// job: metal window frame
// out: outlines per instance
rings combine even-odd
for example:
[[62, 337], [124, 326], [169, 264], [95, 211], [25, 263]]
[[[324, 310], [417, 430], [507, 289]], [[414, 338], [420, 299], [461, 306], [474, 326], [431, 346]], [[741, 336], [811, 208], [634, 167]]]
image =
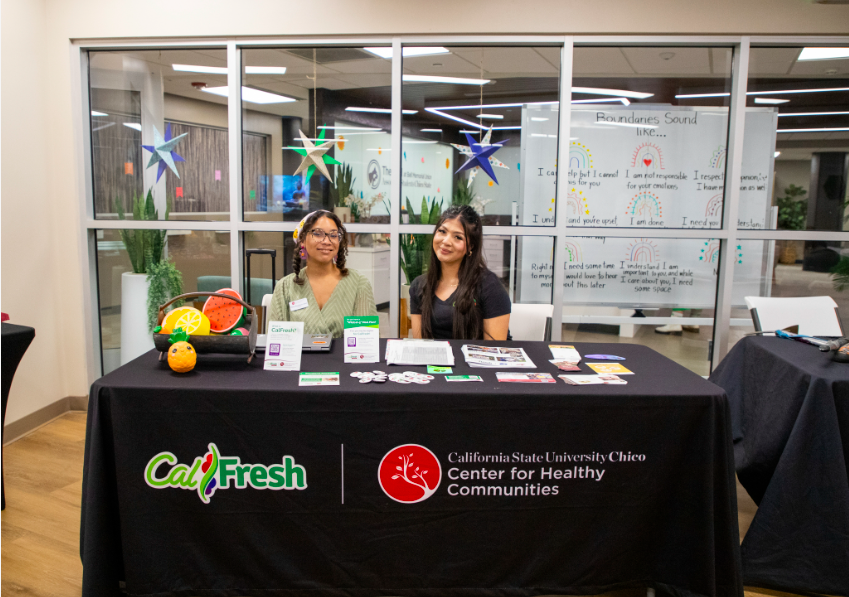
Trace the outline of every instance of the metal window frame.
[[[585, 46], [645, 46], [730, 47], [734, 50], [726, 180], [739, 176], [742, 166], [743, 120], [750, 48], [810, 45], [849, 45], [848, 36], [689, 36], [567, 35], [528, 35], [280, 36], [185, 38], [76, 39], [71, 43], [70, 64], [74, 139], [79, 150], [75, 155], [77, 171], [84, 174], [78, 178], [79, 212], [79, 265], [83, 288], [86, 361], [89, 384], [102, 375], [102, 366], [98, 296], [96, 231], [106, 229], [154, 229], [228, 232], [230, 237], [230, 277], [243, 287], [244, 231], [291, 233], [297, 222], [252, 222], [244, 220], [242, 190], [242, 157], [241, 50], [270, 47], [315, 46], [333, 47], [377, 45], [392, 46], [391, 144], [395, 156], [393, 167], [401, 169], [403, 46], [435, 44], [450, 46], [548, 46], [561, 48], [558, 154], [568, 154], [568, 135], [571, 119], [571, 97], [574, 48]], [[220, 221], [192, 221], [172, 220], [159, 222], [98, 220], [94, 212], [89, 109], [89, 51], [115, 51], [189, 49], [221, 48], [227, 51], [230, 200], [230, 218]], [[698, 323], [713, 323], [715, 348], [711, 368], [726, 355], [730, 328], [744, 324], [746, 320], [730, 316], [734, 261], [725, 258], [728, 247], [739, 241], [764, 240], [802, 240], [849, 241], [849, 232], [821, 231], [736, 230], [736, 215], [739, 204], [739, 189], [726, 189], [721, 229], [672, 229], [571, 227], [567, 225], [565, 184], [557, 184], [555, 226], [484, 226], [483, 235], [554, 237], [555, 254], [552, 304], [562, 307], [564, 255], [558, 250], [569, 238], [581, 236], [624, 238], [639, 235], [653, 238], [720, 239], [721, 246], [715, 306], [716, 319]], [[349, 232], [389, 234], [392, 241], [390, 248], [390, 332], [397, 336], [399, 320], [400, 256], [398, 241], [400, 234], [426, 234], [432, 232], [431, 226], [401, 224], [399, 210], [392, 210], [389, 224], [348, 224]], [[555, 308], [551, 326], [556, 330], [563, 323], [562, 308]], [[401, 176], [392, 177], [391, 197], [399, 198]], [[558, 160], [557, 180], [565, 180], [567, 168], [564, 160]], [[647, 318], [644, 323], [666, 323], [666, 318]], [[612, 319], [602, 317], [580, 316], [581, 321]]]

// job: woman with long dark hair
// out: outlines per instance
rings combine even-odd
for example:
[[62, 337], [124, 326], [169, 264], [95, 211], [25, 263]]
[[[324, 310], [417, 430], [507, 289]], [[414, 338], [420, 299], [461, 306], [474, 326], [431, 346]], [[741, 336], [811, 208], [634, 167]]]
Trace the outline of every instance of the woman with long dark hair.
[[413, 336], [417, 338], [493, 340], [507, 340], [511, 305], [509, 297], [495, 274], [487, 268], [483, 256], [481, 218], [470, 206], [452, 206], [443, 213], [435, 227], [428, 271], [413, 281], [410, 290], [410, 307]]
[[334, 213], [322, 209], [306, 215], [293, 234], [297, 247], [293, 260], [293, 273], [280, 280], [274, 291], [268, 315], [268, 321], [304, 321], [304, 333], [330, 333], [335, 339], [343, 336], [344, 316], [377, 316], [372, 288], [367, 279], [357, 272], [346, 268], [347, 246], [346, 231], [342, 223]]

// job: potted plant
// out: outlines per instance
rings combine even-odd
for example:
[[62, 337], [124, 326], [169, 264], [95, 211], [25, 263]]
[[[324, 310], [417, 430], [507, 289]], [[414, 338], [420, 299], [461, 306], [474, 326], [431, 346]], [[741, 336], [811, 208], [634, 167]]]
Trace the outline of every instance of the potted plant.
[[[171, 297], [182, 294], [182, 278], [174, 263], [163, 258], [167, 231], [144, 229], [129, 230], [125, 229], [119, 231], [133, 270], [122, 275], [121, 358], [122, 365], [153, 348], [152, 331], [156, 324], [156, 315], [159, 305], [163, 304]], [[133, 208], [132, 219], [139, 221], [153, 221], [159, 219], [150, 190], [145, 199], [134, 195], [132, 202]], [[119, 220], [127, 219], [121, 203], [116, 197], [115, 205]], [[170, 199], [166, 207], [165, 220], [170, 215]]]
[[[804, 197], [808, 191], [800, 187], [792, 184], [785, 189], [785, 196], [777, 198], [778, 214], [778, 228], [786, 230], [804, 230], [807, 219], [807, 201]], [[779, 262], [783, 264], [794, 264], [797, 259], [796, 241], [783, 241], [779, 253]]]
[[331, 201], [334, 206], [333, 211], [343, 223], [349, 223], [357, 220], [356, 215], [356, 205], [353, 204], [353, 187], [355, 180], [353, 175], [351, 166], [343, 163], [336, 168], [334, 181], [330, 189]]

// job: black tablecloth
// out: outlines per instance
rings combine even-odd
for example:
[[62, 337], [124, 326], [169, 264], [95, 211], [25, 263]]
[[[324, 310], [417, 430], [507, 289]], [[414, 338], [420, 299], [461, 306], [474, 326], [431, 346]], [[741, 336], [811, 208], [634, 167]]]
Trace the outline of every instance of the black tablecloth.
[[[4, 323], [0, 324], [2, 328], [2, 376], [2, 425], [1, 429], [5, 427], [5, 417], [10, 389], [17, 368], [25, 353], [35, 336], [35, 330], [31, 327]], [[0, 509], [5, 509], [5, 496], [4, 477], [0, 482], [2, 498], [0, 498]], [[0, 459], [2, 459], [2, 451], [0, 451]]]
[[746, 337], [736, 344], [710, 378], [725, 389], [731, 405], [735, 459], [738, 478], [759, 507], [742, 544], [744, 580], [747, 585], [798, 591], [810, 591], [849, 596], [849, 400], [849, 364], [837, 363], [813, 346], [774, 337]]
[[[429, 385], [362, 384], [348, 375], [354, 370], [421, 371], [425, 368], [342, 364], [341, 342], [328, 354], [303, 354], [302, 371], [340, 371], [339, 387], [298, 387], [298, 373], [261, 371], [262, 359], [250, 364], [202, 354], [194, 373], [175, 375], [151, 351], [92, 385], [87, 428], [81, 535], [84, 595], [116, 595], [123, 580], [130, 595], [164, 594], [373, 596], [380, 595], [516, 596], [559, 593], [596, 593], [620, 587], [653, 585], [676, 595], [742, 595], [734, 474], [727, 400], [721, 389], [643, 346], [582, 344], [579, 351], [620, 354], [634, 373], [625, 387], [498, 383], [494, 371], [468, 368], [455, 341], [455, 374], [480, 374], [485, 382], [448, 383], [440, 376]], [[237, 456], [242, 464], [278, 464], [289, 485], [305, 484], [304, 489], [257, 489], [267, 474], [243, 468], [243, 490], [232, 475], [223, 485], [221, 470]], [[216, 484], [207, 501], [200, 469], [195, 489], [154, 488], [180, 462], [190, 468], [209, 459]], [[404, 504], [403, 488], [402, 471], [418, 482], [416, 471], [429, 481], [430, 498]], [[557, 374], [544, 343], [518, 342], [541, 370]], [[145, 473], [156, 457], [167, 458], [146, 480]]]

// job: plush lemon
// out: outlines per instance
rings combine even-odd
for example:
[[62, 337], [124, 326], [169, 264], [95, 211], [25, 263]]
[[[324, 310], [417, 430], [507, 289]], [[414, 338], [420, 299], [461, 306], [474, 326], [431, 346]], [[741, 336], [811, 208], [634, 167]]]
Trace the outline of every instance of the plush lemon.
[[192, 307], [180, 307], [168, 313], [162, 323], [163, 333], [170, 333], [178, 328], [182, 328], [189, 335], [210, 335], [210, 321], [208, 317], [199, 310]]
[[188, 334], [179, 327], [169, 338], [172, 344], [168, 351], [168, 364], [175, 372], [184, 373], [191, 371], [195, 367], [197, 359], [197, 354], [193, 346], [187, 342], [188, 338]]

